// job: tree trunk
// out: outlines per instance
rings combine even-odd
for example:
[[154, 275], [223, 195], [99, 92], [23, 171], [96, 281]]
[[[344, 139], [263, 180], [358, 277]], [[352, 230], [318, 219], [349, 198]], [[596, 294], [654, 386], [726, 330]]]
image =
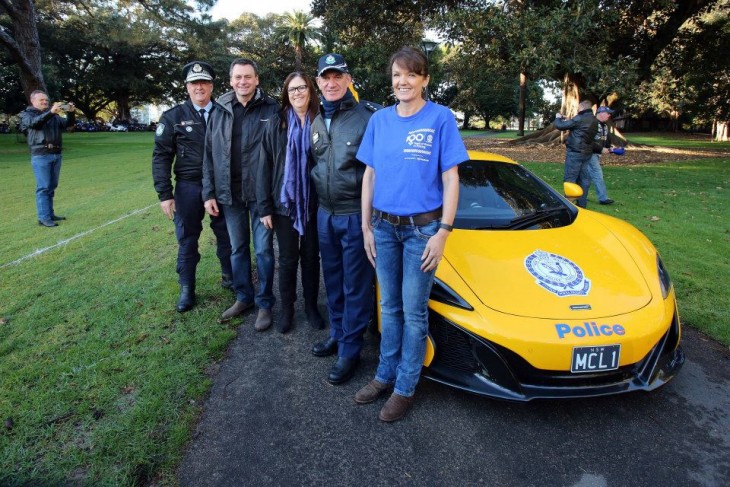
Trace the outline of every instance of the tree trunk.
[[472, 111], [465, 111], [464, 114], [464, 119], [462, 127], [462, 130], [469, 130], [471, 127], [470, 123], [470, 119], [472, 115]]
[[714, 124], [715, 128], [715, 136], [714, 141], [719, 142], [728, 142], [729, 138], [729, 127], [730, 123], [726, 121], [719, 121], [715, 120]]
[[525, 136], [525, 129], [524, 131], [526, 108], [527, 86], [527, 77], [525, 72], [521, 72], [519, 76], [519, 100], [518, 111], [519, 125], [518, 136]]
[[7, 14], [11, 19], [13, 38], [6, 29], [0, 29], [0, 44], [4, 45], [8, 50], [12, 59], [17, 63], [20, 73], [21, 86], [28, 100], [30, 97], [30, 93], [35, 90], [47, 91], [41, 68], [41, 50], [38, 33], [35, 6], [33, 0], [18, 0], [11, 2], [3, 0], [0, 4], [4, 7]]

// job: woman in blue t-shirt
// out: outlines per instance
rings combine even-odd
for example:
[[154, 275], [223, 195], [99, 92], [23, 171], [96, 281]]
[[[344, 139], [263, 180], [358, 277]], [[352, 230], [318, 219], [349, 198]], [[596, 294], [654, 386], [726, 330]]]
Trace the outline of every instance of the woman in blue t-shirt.
[[402, 419], [411, 407], [425, 354], [428, 329], [428, 301], [434, 275], [455, 217], [459, 189], [458, 164], [467, 160], [468, 156], [451, 110], [424, 99], [423, 94], [429, 81], [427, 59], [420, 50], [405, 46], [391, 57], [389, 67], [393, 90], [398, 103], [372, 114], [356, 157], [367, 165], [362, 185], [362, 220], [365, 249], [370, 261], [375, 267], [381, 295], [381, 326], [382, 330], [379, 365], [374, 379], [356, 393], [355, 401], [360, 404], [370, 403], [393, 389], [393, 393], [380, 411], [379, 418], [388, 422]]

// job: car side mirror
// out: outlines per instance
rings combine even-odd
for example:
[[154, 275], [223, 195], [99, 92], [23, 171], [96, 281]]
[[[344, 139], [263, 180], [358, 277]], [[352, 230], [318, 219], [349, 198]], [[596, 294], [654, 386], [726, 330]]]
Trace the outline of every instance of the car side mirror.
[[580, 185], [575, 183], [567, 182], [563, 182], [564, 193], [565, 197], [573, 203], [579, 198], [583, 195], [583, 191]]

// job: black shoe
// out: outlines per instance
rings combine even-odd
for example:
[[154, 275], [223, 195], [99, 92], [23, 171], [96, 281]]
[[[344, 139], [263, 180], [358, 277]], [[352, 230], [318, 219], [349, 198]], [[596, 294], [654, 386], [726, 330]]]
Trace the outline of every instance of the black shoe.
[[66, 217], [57, 215], [53, 215], [52, 217], [52, 221], [61, 221], [66, 220]]
[[351, 378], [359, 363], [359, 357], [349, 358], [339, 357], [329, 374], [327, 379], [331, 384], [336, 385], [343, 384]]
[[195, 298], [194, 287], [185, 285], [181, 286], [179, 299], [176, 308], [178, 312], [182, 313], [188, 311], [194, 307], [195, 303]]
[[338, 349], [338, 341], [330, 336], [327, 340], [317, 343], [313, 346], [312, 350], [312, 354], [319, 357], [324, 357], [332, 355], [336, 353]]
[[58, 224], [51, 220], [38, 220], [38, 224], [42, 226], [49, 227], [56, 227], [59, 225]]
[[230, 290], [234, 290], [232, 276], [228, 274], [222, 274], [221, 277], [221, 284], [222, 288]]
[[286, 333], [292, 329], [294, 322], [294, 308], [293, 304], [289, 305], [283, 305], [282, 310], [278, 319], [275, 323], [275, 327], [277, 331], [283, 334]]
[[614, 203], [614, 200], [613, 200], [609, 198], [608, 199], [601, 201], [598, 202], [602, 205], [610, 205]]
[[305, 313], [308, 321], [311, 327], [315, 329], [325, 329], [325, 323], [323, 318], [319, 311], [319, 310], [316, 304], [314, 305], [305, 305]]

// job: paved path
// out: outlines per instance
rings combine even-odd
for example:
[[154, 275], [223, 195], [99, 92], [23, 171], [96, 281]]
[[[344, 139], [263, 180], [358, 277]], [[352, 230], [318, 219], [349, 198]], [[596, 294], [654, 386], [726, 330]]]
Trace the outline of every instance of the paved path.
[[685, 329], [684, 345], [688, 360], [676, 379], [660, 391], [586, 400], [544, 401], [521, 404], [501, 402], [463, 393], [425, 380], [420, 383], [414, 408], [405, 420], [385, 425], [376, 418], [383, 401], [359, 407], [352, 399], [357, 389], [371, 378], [378, 358], [375, 337], [368, 335], [362, 366], [353, 380], [342, 386], [332, 386], [324, 380], [334, 358], [315, 358], [309, 351], [313, 342], [325, 338], [327, 331], [313, 331], [305, 321], [301, 310], [296, 311], [300, 324], [286, 336], [272, 330], [256, 334], [252, 326], [255, 315], [248, 314], [219, 369], [201, 420], [178, 473], [181, 486], [226, 486], [297, 485], [368, 486], [420, 485], [441, 486], [492, 485], [546, 486], [726, 486], [730, 475], [730, 351], [694, 331]]

